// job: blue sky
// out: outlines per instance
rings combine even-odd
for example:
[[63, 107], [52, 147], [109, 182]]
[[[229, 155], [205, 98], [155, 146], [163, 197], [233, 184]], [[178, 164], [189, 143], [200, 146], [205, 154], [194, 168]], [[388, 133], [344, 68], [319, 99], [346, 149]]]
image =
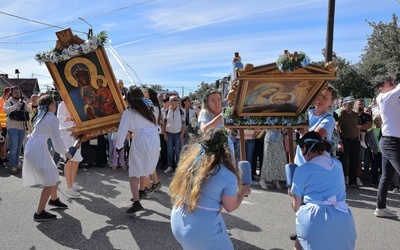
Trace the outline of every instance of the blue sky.
[[[202, 81], [211, 83], [228, 75], [231, 71], [231, 62], [235, 51], [239, 51], [244, 64], [251, 63], [256, 66], [274, 62], [285, 49], [292, 51], [303, 51], [314, 61], [324, 60], [320, 50], [325, 47], [328, 10], [328, 0], [254, 0], [250, 1], [236, 0], [141, 0], [137, 1], [127, 0], [112, 1], [106, 0], [91, 1], [27, 0], [0, 1], [0, 22], [3, 26], [0, 30], [0, 73], [7, 73], [11, 77], [18, 77], [13, 73], [19, 68], [21, 78], [37, 77], [42, 88], [52, 84], [52, 80], [46, 67], [37, 63], [34, 59], [35, 53], [49, 50], [55, 46], [55, 32], [61, 29], [47, 26], [47, 24], [64, 28], [71, 28], [75, 34], [84, 39], [90, 26], [78, 18], [84, 18], [93, 28], [94, 35], [105, 29], [109, 33], [110, 44], [132, 69], [126, 69], [135, 83], [158, 84], [169, 90], [175, 90], [182, 94], [195, 90]], [[333, 50], [340, 56], [354, 63], [358, 62], [372, 29], [365, 20], [386, 23], [391, 21], [393, 13], [400, 13], [400, 0], [337, 0], [336, 5]], [[129, 78], [115, 60], [111, 53], [107, 52], [116, 78], [124, 80], [126, 86], [130, 85]], [[8, 14], [24, 18], [17, 18]]]

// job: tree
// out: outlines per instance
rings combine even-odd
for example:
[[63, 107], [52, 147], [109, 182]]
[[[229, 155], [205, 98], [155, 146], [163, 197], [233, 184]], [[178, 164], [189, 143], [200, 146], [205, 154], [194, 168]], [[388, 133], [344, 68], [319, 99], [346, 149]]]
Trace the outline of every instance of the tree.
[[382, 22], [376, 23], [367, 21], [369, 25], [374, 29], [368, 40], [368, 44], [365, 48], [365, 53], [361, 55], [361, 63], [359, 66], [359, 73], [363, 75], [367, 79], [372, 82], [377, 75], [391, 74], [395, 74], [398, 79], [400, 78], [400, 30], [398, 17], [394, 13], [392, 16], [392, 21], [386, 24]]
[[156, 91], [163, 91], [164, 90], [162, 86], [158, 84], [150, 84], [149, 87], [150, 88]]
[[198, 89], [194, 92], [190, 93], [189, 96], [192, 100], [198, 100], [202, 102], [206, 92], [207, 91], [210, 89], [215, 89], [215, 85], [213, 82], [212, 84], [206, 83], [204, 81], [198, 85]]
[[[372, 97], [374, 93], [373, 89], [369, 81], [362, 75], [358, 73], [358, 69], [357, 65], [353, 65], [345, 59], [340, 57], [333, 51], [333, 58], [334, 65], [338, 68], [338, 72], [336, 73], [337, 79], [329, 82], [334, 88], [338, 90], [338, 94], [343, 97], [348, 96], [353, 96], [357, 98]], [[321, 66], [322, 66], [326, 63], [323, 61], [318, 62], [314, 62], [312, 63]], [[321, 54], [325, 54], [325, 49], [323, 49]]]

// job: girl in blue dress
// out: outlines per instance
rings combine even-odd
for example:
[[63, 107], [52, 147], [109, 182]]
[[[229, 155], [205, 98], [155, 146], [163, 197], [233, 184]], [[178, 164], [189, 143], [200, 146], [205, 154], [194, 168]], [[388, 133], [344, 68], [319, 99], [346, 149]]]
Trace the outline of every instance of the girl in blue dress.
[[[213, 128], [218, 128], [223, 127], [223, 105], [224, 101], [222, 99], [222, 93], [215, 89], [211, 89], [206, 92], [203, 100], [203, 104], [198, 119], [198, 125], [200, 129], [201, 133], [205, 133], [208, 129]], [[232, 155], [233, 163], [236, 164], [235, 159], [235, 155], [234, 144], [231, 138], [233, 136], [228, 136], [228, 145]]]
[[319, 133], [313, 131], [305, 134], [298, 142], [302, 154], [307, 162], [296, 168], [291, 189], [291, 193], [293, 197], [292, 206], [296, 214], [296, 220], [297, 240], [295, 246], [296, 249], [342, 249], [340, 250], [355, 249], [356, 231], [353, 216], [345, 201], [346, 195], [342, 164], [335, 158], [327, 156], [323, 151], [329, 151], [331, 147], [330, 142], [322, 139]]
[[233, 165], [231, 155], [227, 145], [228, 137], [227, 131], [222, 128], [210, 128], [203, 134], [202, 143], [193, 145], [187, 149], [180, 159], [177, 170], [170, 186], [171, 196], [173, 207], [171, 214], [171, 226], [174, 236], [184, 249], [198, 250], [209, 249], [234, 249], [228, 234], [221, 212], [223, 207], [227, 212], [231, 212], [239, 207], [244, 197], [251, 192], [250, 185], [241, 185], [241, 179], [238, 169]]

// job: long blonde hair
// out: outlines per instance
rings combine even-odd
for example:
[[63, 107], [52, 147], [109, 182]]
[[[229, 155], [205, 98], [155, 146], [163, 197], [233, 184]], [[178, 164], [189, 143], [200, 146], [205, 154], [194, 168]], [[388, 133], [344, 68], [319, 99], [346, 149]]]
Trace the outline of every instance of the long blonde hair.
[[241, 177], [237, 169], [232, 162], [230, 150], [227, 144], [227, 131], [223, 128], [213, 128], [208, 130], [204, 135], [201, 143], [190, 146], [181, 156], [176, 173], [170, 185], [171, 199], [172, 203], [176, 208], [184, 204], [186, 205], [186, 210], [192, 212], [196, 208], [201, 192], [202, 185], [213, 175], [220, 170], [222, 164], [236, 176], [239, 184], [241, 181]]

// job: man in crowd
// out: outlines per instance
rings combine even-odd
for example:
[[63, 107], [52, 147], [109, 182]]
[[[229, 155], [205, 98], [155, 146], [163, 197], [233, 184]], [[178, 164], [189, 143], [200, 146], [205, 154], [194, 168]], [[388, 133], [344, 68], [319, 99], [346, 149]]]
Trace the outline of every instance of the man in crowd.
[[375, 86], [380, 92], [376, 99], [381, 112], [382, 124], [382, 130], [381, 128], [382, 135], [379, 144], [382, 154], [382, 175], [379, 183], [377, 197], [377, 207], [374, 213], [377, 217], [385, 217], [390, 218], [397, 217], [397, 214], [386, 207], [386, 201], [388, 190], [388, 186], [393, 177], [396, 172], [400, 174], [400, 125], [400, 104], [399, 100], [400, 96], [400, 86], [394, 82], [395, 77], [388, 75], [384, 76], [378, 76], [375, 80]]
[[168, 168], [163, 172], [167, 173], [173, 171], [172, 164], [175, 158], [176, 165], [179, 161], [179, 156], [180, 152], [181, 142], [184, 136], [185, 130], [185, 114], [182, 108], [178, 108], [179, 100], [177, 96], [171, 96], [169, 100], [170, 101], [170, 105], [169, 109], [165, 110], [164, 119], [164, 123], [162, 127], [163, 131], [164, 138], [167, 142], [167, 148]]
[[7, 129], [9, 140], [9, 159], [11, 170], [11, 174], [17, 174], [20, 169], [21, 171], [21, 166], [19, 166], [19, 155], [20, 155], [26, 133], [28, 119], [14, 119], [15, 117], [12, 113], [16, 111], [26, 111], [30, 114], [32, 111], [28, 104], [21, 98], [21, 93], [19, 87], [15, 86], [11, 88], [10, 93], [11, 96], [5, 103], [4, 111], [8, 116], [6, 120], [7, 125]]
[[5, 140], [7, 133], [7, 126], [6, 121], [7, 115], [4, 111], [5, 103], [8, 99], [10, 95], [10, 87], [5, 87], [2, 95], [0, 98], [0, 132], [3, 139], [1, 140], [0, 141], [0, 166], [4, 166], [4, 164], [6, 160], [6, 147]]
[[361, 123], [358, 114], [353, 111], [354, 105], [354, 97], [349, 96], [344, 99], [344, 107], [339, 114], [338, 129], [343, 145], [344, 151], [339, 153], [339, 159], [343, 165], [346, 185], [356, 185], [357, 177], [356, 177], [359, 158], [360, 145], [359, 138], [359, 124]]
[[360, 147], [359, 162], [357, 168], [357, 174], [356, 185], [360, 187], [364, 185], [363, 184], [360, 178], [361, 176], [362, 165], [364, 164], [364, 172], [366, 176], [368, 174], [370, 158], [370, 153], [368, 149], [367, 148], [366, 140], [365, 139], [367, 131], [372, 127], [372, 116], [364, 112], [365, 103], [364, 99], [361, 98], [356, 101], [354, 109], [354, 112], [356, 112], [360, 118], [360, 122], [361, 122], [359, 126], [360, 132]]

